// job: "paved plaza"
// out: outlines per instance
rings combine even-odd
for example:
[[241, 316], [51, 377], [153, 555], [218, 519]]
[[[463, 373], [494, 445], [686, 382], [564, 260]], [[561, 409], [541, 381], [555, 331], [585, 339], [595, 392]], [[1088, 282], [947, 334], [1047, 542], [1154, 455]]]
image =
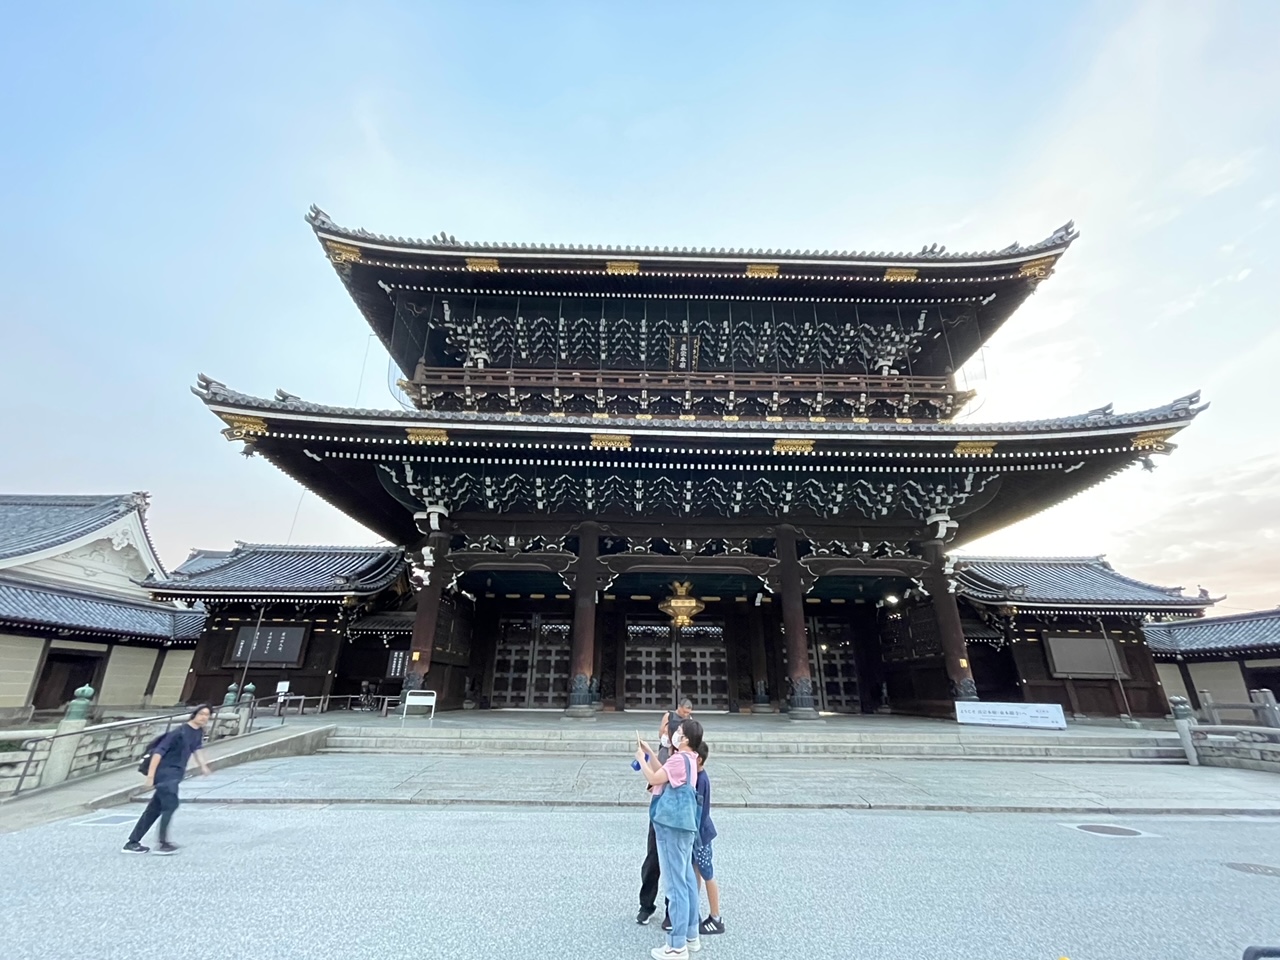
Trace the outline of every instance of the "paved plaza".
[[[158, 960], [202, 956], [363, 960], [441, 956], [500, 960], [563, 956], [639, 960], [659, 941], [658, 929], [633, 923], [645, 828], [644, 810], [340, 805], [208, 805], [186, 805], [175, 820], [175, 839], [187, 845], [176, 858], [118, 854], [135, 808], [116, 808], [0, 836], [0, 860], [21, 866], [2, 873], [0, 920], [6, 960]], [[1280, 877], [1231, 869], [1230, 862], [1280, 867], [1280, 819], [1161, 817], [1138, 818], [726, 808], [718, 814], [717, 862], [728, 934], [705, 940], [705, 960], [778, 957], [988, 960], [1236, 960], [1246, 945], [1280, 940]], [[1075, 826], [1085, 823], [1126, 825], [1142, 835], [1119, 837], [1083, 833]]]

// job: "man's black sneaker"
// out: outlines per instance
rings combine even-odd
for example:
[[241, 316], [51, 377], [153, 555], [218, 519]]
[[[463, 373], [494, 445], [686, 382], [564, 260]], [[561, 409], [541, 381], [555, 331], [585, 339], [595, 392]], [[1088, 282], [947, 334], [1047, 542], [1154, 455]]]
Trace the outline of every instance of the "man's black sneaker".
[[126, 853], [148, 853], [150, 849], [136, 841], [129, 840], [123, 847], [121, 852]]
[[725, 931], [725, 926], [722, 919], [708, 917], [700, 922], [699, 930], [700, 934], [705, 935], [710, 935], [723, 934]]
[[637, 924], [646, 925], [649, 923], [652, 916], [656, 911], [656, 907], [641, 907], [636, 917]]
[[177, 853], [179, 849], [179, 845], [164, 841], [161, 841], [154, 851], [157, 855], [172, 855]]
[[668, 913], [664, 917], [662, 924], [662, 930], [668, 932], [672, 930], [672, 924]]

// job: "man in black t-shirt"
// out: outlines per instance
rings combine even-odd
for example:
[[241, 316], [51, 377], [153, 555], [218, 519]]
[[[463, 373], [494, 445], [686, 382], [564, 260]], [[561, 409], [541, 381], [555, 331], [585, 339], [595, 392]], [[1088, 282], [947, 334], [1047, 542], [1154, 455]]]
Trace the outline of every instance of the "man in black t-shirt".
[[205, 704], [193, 710], [189, 720], [167, 733], [153, 749], [146, 784], [148, 788], [154, 787], [154, 793], [122, 850], [127, 853], [146, 853], [151, 850], [140, 842], [159, 817], [159, 843], [154, 852], [163, 855], [177, 853], [178, 846], [168, 841], [168, 828], [173, 815], [179, 805], [178, 787], [185, 775], [189, 760], [194, 754], [204, 776], [211, 773], [203, 755], [204, 729], [211, 717], [211, 709]]
[[[656, 900], [660, 875], [660, 868], [654, 830], [651, 822], [648, 831], [647, 854], [642, 867], [642, 884], [640, 892], [640, 909], [637, 915], [637, 923], [647, 925], [651, 917], [656, 911]], [[682, 698], [676, 711], [664, 713], [660, 727], [660, 745], [658, 751], [658, 761], [664, 764], [670, 755], [671, 736], [693, 715], [693, 702], [688, 698]], [[669, 923], [664, 917], [664, 929], [668, 929]]]

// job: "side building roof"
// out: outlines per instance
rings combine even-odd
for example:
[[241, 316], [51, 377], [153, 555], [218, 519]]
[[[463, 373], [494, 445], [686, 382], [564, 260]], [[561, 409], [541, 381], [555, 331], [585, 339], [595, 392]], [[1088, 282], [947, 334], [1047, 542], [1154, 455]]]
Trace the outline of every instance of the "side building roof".
[[1144, 625], [1143, 632], [1154, 655], [1159, 659], [1209, 658], [1213, 656], [1251, 654], [1280, 654], [1280, 608], [1272, 610], [1253, 612], [1184, 622]]
[[156, 596], [190, 599], [202, 599], [301, 596], [338, 599], [348, 595], [370, 595], [388, 587], [402, 574], [406, 566], [403, 550], [397, 547], [378, 547], [254, 544], [240, 542], [230, 551], [194, 550], [185, 562], [164, 579], [149, 579], [142, 584]]
[[0, 561], [27, 556], [69, 544], [109, 525], [133, 512], [145, 511], [148, 501], [147, 493], [135, 492], [124, 494], [83, 495], [0, 495]]
[[54, 630], [71, 635], [156, 641], [169, 645], [195, 641], [200, 634], [205, 616], [202, 610], [181, 610], [170, 604], [125, 601], [0, 577], [0, 627], [24, 629]]
[[1184, 597], [1181, 587], [1162, 587], [1121, 575], [1101, 556], [1056, 558], [1040, 557], [962, 557], [955, 558], [957, 593], [973, 602], [985, 605], [1011, 605], [1019, 608], [1069, 612], [1139, 612], [1160, 615], [1196, 616], [1215, 601], [1203, 593], [1197, 597]]

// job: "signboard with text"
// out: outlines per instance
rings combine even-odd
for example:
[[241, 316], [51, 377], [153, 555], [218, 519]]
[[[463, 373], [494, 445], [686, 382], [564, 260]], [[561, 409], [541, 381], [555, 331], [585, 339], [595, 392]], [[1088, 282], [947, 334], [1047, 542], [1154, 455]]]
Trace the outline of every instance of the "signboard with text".
[[253, 626], [240, 626], [224, 662], [224, 666], [242, 665], [247, 662], [253, 665], [299, 666], [302, 662], [303, 650], [309, 627], [304, 625], [298, 626], [263, 625], [260, 629]]
[[955, 701], [956, 718], [959, 723], [985, 725], [1065, 730], [1067, 725], [1062, 707], [1057, 704], [1033, 703], [1007, 703], [976, 701]]

